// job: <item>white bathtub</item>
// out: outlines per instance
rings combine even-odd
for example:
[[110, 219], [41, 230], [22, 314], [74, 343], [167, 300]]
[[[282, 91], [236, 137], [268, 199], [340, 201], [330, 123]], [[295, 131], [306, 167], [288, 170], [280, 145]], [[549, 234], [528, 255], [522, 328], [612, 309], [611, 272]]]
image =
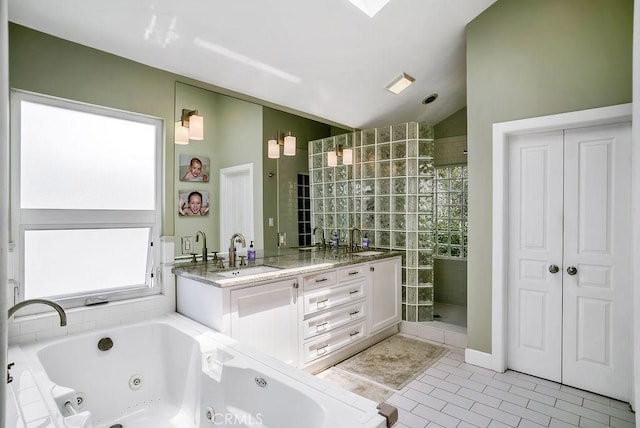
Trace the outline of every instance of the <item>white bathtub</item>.
[[[173, 314], [151, 321], [27, 345], [17, 345], [9, 348], [9, 361], [16, 364], [10, 371], [15, 380], [10, 384], [11, 396], [18, 405], [18, 417], [28, 426], [49, 427], [195, 428], [214, 427], [326, 428], [384, 427], [387, 421], [377, 413], [375, 403], [342, 390], [310, 375], [244, 347], [227, 337], [206, 328], [177, 314]], [[108, 337], [114, 345], [108, 350], [98, 350], [98, 342]]]

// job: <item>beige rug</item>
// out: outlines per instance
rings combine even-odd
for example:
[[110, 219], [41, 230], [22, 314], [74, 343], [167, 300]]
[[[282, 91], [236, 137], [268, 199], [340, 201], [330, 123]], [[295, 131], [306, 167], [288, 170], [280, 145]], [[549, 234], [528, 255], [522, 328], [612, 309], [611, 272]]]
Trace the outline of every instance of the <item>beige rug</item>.
[[448, 349], [421, 341], [395, 334], [348, 359], [340, 363], [336, 367], [366, 378], [393, 389], [399, 390], [430, 366], [446, 353]]
[[317, 374], [316, 376], [329, 381], [338, 385], [344, 389], [371, 400], [377, 403], [382, 403], [393, 394], [393, 390], [387, 388], [367, 380], [359, 376], [337, 368], [332, 367]]

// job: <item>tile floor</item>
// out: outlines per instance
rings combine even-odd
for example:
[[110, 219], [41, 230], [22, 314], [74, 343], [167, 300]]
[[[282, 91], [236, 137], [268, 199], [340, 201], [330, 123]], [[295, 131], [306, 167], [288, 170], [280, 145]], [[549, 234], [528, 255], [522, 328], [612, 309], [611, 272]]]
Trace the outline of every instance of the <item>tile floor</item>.
[[461, 428], [476, 426], [481, 427], [581, 427], [588, 428], [609, 426], [623, 428], [635, 426], [635, 415], [630, 409], [628, 404], [587, 392], [516, 372], [499, 373], [465, 363], [463, 349], [452, 349], [447, 354], [398, 392], [394, 394], [386, 401], [399, 409], [399, 421], [394, 428], [454, 427]]

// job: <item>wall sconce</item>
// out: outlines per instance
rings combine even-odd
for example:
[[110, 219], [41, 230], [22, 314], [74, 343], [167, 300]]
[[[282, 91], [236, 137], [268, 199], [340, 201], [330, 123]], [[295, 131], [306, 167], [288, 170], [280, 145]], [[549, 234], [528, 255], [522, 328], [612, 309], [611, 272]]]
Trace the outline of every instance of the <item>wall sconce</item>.
[[276, 136], [268, 140], [268, 158], [276, 159], [280, 157], [280, 146], [284, 146], [283, 153], [286, 156], [295, 156], [296, 152], [296, 138], [289, 131], [287, 137], [277, 131]]
[[327, 165], [331, 167], [337, 166], [338, 162], [338, 157], [342, 157], [342, 165], [353, 165], [353, 149], [345, 148], [344, 149], [342, 145], [338, 145], [335, 151], [329, 152], [327, 154]]
[[182, 109], [181, 120], [175, 123], [175, 144], [182, 145], [189, 144], [189, 140], [204, 140], [204, 132], [203, 117], [198, 115], [198, 111], [194, 110]]

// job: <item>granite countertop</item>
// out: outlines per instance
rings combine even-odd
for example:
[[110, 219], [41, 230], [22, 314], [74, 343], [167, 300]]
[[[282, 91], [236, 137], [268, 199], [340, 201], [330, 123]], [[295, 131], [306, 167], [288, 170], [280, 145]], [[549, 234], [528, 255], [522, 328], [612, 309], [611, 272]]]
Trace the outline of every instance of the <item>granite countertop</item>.
[[399, 256], [403, 252], [378, 249], [372, 249], [355, 252], [349, 252], [344, 249], [336, 250], [319, 250], [279, 249], [272, 252], [264, 252], [258, 251], [258, 256], [255, 262], [251, 262], [246, 266], [231, 269], [227, 268], [219, 269], [214, 262], [205, 263], [201, 262], [193, 263], [176, 264], [172, 271], [177, 276], [196, 280], [204, 283], [223, 288], [249, 284], [262, 281], [283, 278], [365, 262]]

